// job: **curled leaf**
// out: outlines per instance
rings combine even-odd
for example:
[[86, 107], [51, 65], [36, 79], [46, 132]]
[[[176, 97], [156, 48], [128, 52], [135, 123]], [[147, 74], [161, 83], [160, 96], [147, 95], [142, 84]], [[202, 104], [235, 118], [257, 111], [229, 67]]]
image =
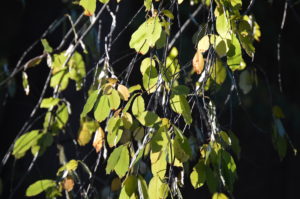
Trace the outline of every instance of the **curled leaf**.
[[204, 68], [204, 60], [201, 50], [199, 50], [199, 48], [194, 56], [192, 64], [193, 64], [193, 69], [198, 75], [201, 74]]
[[102, 128], [100, 127], [99, 127], [95, 134], [93, 142], [93, 146], [98, 154], [98, 152], [100, 152], [103, 146], [105, 135], [105, 134]]
[[130, 96], [130, 95], [129, 91], [127, 87], [121, 84], [119, 84], [117, 89], [121, 98], [126, 101], [128, 101], [128, 99]]

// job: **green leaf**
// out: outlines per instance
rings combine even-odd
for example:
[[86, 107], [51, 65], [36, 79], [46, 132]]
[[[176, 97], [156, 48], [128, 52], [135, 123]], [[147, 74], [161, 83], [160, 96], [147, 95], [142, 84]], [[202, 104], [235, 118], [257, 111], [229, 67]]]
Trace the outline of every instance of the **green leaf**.
[[145, 105], [144, 100], [142, 96], [137, 96], [139, 97], [136, 97], [132, 105], [132, 111], [133, 115], [137, 116], [141, 114], [141, 113], [145, 111]]
[[[100, 2], [104, 4], [109, 2], [111, 0], [99, 0]], [[119, 1], [121, 0], [117, 0]]]
[[82, 6], [84, 10], [84, 14], [88, 16], [89, 16], [93, 15], [96, 9], [96, 0], [80, 0], [79, 5], [81, 5]]
[[209, 48], [210, 44], [210, 40], [209, 35], [206, 35], [202, 37], [200, 41], [199, 41], [197, 45], [197, 49], [201, 51], [202, 52], [206, 52]]
[[133, 193], [134, 194], [137, 190], [138, 182], [137, 180], [137, 177], [132, 175], [130, 175], [125, 179], [124, 183], [125, 191], [128, 197], [131, 197]]
[[45, 180], [41, 180], [37, 181], [29, 186], [26, 190], [26, 196], [29, 197], [35, 196], [48, 189], [49, 188], [54, 187], [56, 186], [56, 182], [54, 180], [44, 179]]
[[167, 161], [166, 159], [167, 155], [165, 151], [166, 150], [162, 150], [158, 152], [153, 152], [151, 151], [150, 155], [151, 165], [151, 169], [153, 176], [159, 176], [160, 179], [163, 179], [165, 176], [167, 169]]
[[59, 98], [55, 98], [52, 97], [48, 98], [44, 98], [41, 103], [40, 106], [42, 108], [51, 108], [59, 103], [60, 99]]
[[152, 0], [144, 0], [144, 5], [146, 9], [144, 10], [149, 11], [151, 10]]
[[146, 54], [148, 52], [149, 48], [150, 47], [154, 47], [154, 46], [156, 42], [160, 37], [162, 29], [161, 24], [158, 17], [152, 17], [148, 19], [142, 24], [141, 24], [139, 28], [132, 34], [129, 46], [134, 49], [138, 52], [142, 54]]
[[59, 174], [64, 171], [69, 171], [67, 172], [71, 171], [75, 171], [77, 169], [78, 165], [78, 160], [70, 160], [70, 161], [58, 169], [57, 174], [57, 175], [61, 175]]
[[120, 128], [122, 121], [120, 117], [111, 117], [108, 121], [107, 126], [107, 130], [108, 132], [107, 137], [107, 141], [110, 147], [116, 146], [117, 144], [120, 140], [122, 136], [123, 130]]
[[56, 112], [56, 118], [57, 118], [56, 120], [59, 128], [63, 128], [66, 125], [69, 118], [69, 116], [68, 107], [66, 103], [61, 104], [63, 105], [58, 106], [58, 108]]
[[190, 159], [192, 155], [192, 151], [190, 147], [190, 143], [189, 143], [187, 138], [182, 134], [181, 130], [174, 126], [175, 135], [176, 135], [175, 137], [173, 147], [174, 145], [174, 152], [175, 156], [179, 161], [184, 162], [185, 162]]
[[141, 85], [137, 84], [137, 85], [132, 86], [128, 89], [129, 91], [129, 93], [133, 93], [134, 91], [141, 90]]
[[230, 38], [231, 34], [231, 30], [230, 21], [226, 16], [226, 12], [222, 12], [218, 17], [217, 15], [216, 24], [216, 29], [219, 35], [223, 38]]
[[25, 154], [32, 146], [36, 144], [37, 140], [41, 137], [37, 136], [39, 135], [39, 130], [34, 130], [29, 132], [28, 132], [19, 137], [16, 141], [14, 145], [12, 155], [14, 155], [16, 159], [22, 158]]
[[162, 12], [164, 15], [172, 20], [174, 19], [174, 15], [173, 14], [170, 10], [162, 10]]
[[225, 194], [221, 193], [214, 193], [212, 197], [212, 199], [228, 199], [228, 198]]
[[160, 178], [157, 176], [155, 176], [150, 180], [148, 190], [149, 195], [149, 199], [164, 199], [168, 197], [168, 194], [169, 188], [167, 184], [162, 182]]
[[185, 97], [186, 96], [180, 95], [171, 95], [170, 104], [173, 111], [179, 114], [183, 114], [182, 115], [184, 119], [187, 124], [191, 124], [192, 123], [192, 119], [190, 107]]
[[193, 169], [193, 171], [190, 175], [190, 179], [192, 184], [195, 189], [202, 187], [204, 185], [206, 178], [206, 168], [204, 162], [204, 160], [200, 160], [195, 166]]
[[130, 113], [126, 112], [122, 114], [122, 118], [123, 124], [125, 128], [126, 129], [130, 129], [133, 123], [133, 119]]
[[140, 67], [140, 70], [143, 76], [145, 74], [146, 70], [150, 67], [154, 67], [156, 66], [155, 62], [153, 58], [148, 57], [144, 59], [143, 58], [143, 62], [142, 60]]
[[85, 117], [87, 114], [88, 113], [92, 110], [94, 106], [96, 101], [97, 101], [98, 95], [98, 90], [96, 90], [92, 92], [88, 98], [86, 104], [84, 106], [82, 113], [81, 112], [81, 117]]
[[150, 111], [145, 111], [143, 112], [137, 116], [138, 121], [143, 125], [146, 126], [150, 127], [154, 125], [156, 123], [160, 121], [160, 120], [159, 116], [155, 113]]
[[25, 92], [26, 95], [28, 95], [30, 91], [29, 82], [28, 81], [28, 77], [27, 73], [23, 71], [22, 74], [22, 82], [23, 88]]
[[70, 79], [74, 80], [76, 83], [76, 90], [80, 90], [82, 88], [83, 84], [83, 80], [86, 75], [85, 66], [85, 62], [84, 64], [83, 58], [80, 53], [76, 52], [75, 52], [68, 63], [69, 71], [69, 75]]
[[143, 76], [143, 86], [147, 92], [148, 93], [152, 93], [156, 91], [158, 84], [157, 86], [158, 80], [158, 75], [157, 71], [155, 67], [148, 67]]
[[178, 75], [176, 75], [180, 70], [180, 66], [176, 57], [178, 56], [178, 51], [176, 47], [173, 47], [170, 52], [169, 55], [166, 60], [166, 64], [163, 64], [162, 67], [163, 74], [162, 74], [163, 79], [167, 82], [171, 82], [171, 80], [178, 78]]
[[190, 92], [190, 90], [187, 86], [183, 85], [178, 85], [174, 87], [171, 89], [171, 90], [174, 95], [188, 95]]
[[239, 159], [240, 156], [241, 149], [240, 147], [239, 140], [236, 135], [232, 132], [229, 132], [229, 134], [231, 142], [231, 147], [233, 151]]
[[41, 39], [41, 42], [43, 46], [45, 52], [50, 53], [54, 52], [53, 51], [53, 48], [51, 47], [46, 39]]
[[246, 66], [246, 65], [242, 57], [242, 53], [240, 43], [239, 41], [233, 33], [232, 36], [231, 43], [229, 47], [229, 51], [227, 53], [227, 63], [232, 71], [239, 70], [243, 70]]
[[38, 135], [39, 139], [38, 137], [36, 144], [31, 147], [31, 151], [33, 155], [35, 155], [39, 152], [40, 157], [41, 156], [47, 148], [53, 144], [53, 136], [49, 133], [45, 133], [45, 132]]
[[100, 101], [96, 104], [95, 108], [96, 107], [94, 112], [94, 116], [97, 121], [100, 122], [104, 121], [109, 115], [110, 111], [109, 103], [108, 98], [106, 95], [102, 95], [99, 100]]
[[106, 95], [108, 96], [108, 100], [110, 109], [115, 110], [117, 110], [119, 106], [121, 101], [120, 102], [120, 97], [118, 93], [119, 92], [114, 89], [112, 89], [112, 91], [110, 95]]
[[124, 176], [128, 170], [129, 164], [129, 153], [126, 145], [122, 145], [115, 149], [114, 149], [109, 158], [107, 163], [106, 170], [106, 174], [108, 174], [112, 171], [114, 170], [121, 179]]
[[59, 89], [57, 90], [61, 91], [65, 90], [67, 88], [69, 81], [69, 72], [68, 74], [67, 69], [63, 69], [56, 73], [52, 76], [50, 82], [50, 86], [55, 89], [56, 88], [58, 87]]

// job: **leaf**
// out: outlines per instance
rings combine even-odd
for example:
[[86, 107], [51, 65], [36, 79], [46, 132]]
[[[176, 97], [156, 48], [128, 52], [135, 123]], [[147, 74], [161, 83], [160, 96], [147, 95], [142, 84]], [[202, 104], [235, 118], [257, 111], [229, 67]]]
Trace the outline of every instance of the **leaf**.
[[132, 105], [132, 111], [133, 115], [137, 116], [141, 114], [141, 113], [145, 111], [145, 105], [144, 100], [142, 96], [137, 96], [139, 97], [136, 97]]
[[93, 146], [95, 149], [98, 154], [101, 150], [102, 149], [105, 138], [105, 134], [102, 128], [100, 127], [99, 127], [95, 134], [93, 142]]
[[229, 51], [227, 53], [227, 63], [232, 71], [239, 70], [243, 70], [246, 66], [246, 65], [242, 57], [241, 45], [240, 45], [239, 41], [234, 34], [232, 34], [231, 43], [229, 47]]
[[92, 134], [96, 131], [99, 126], [97, 122], [95, 121], [88, 121], [81, 123], [81, 128], [80, 126], [78, 138], [77, 140], [80, 146], [85, 146], [91, 139]]
[[[109, 2], [111, 0], [98, 0], [102, 3], [105, 4]], [[116, 1], [120, 2], [120, 0], [118, 0]]]
[[46, 54], [42, 54], [42, 55], [35, 57], [31, 59], [24, 64], [24, 69], [25, 71], [28, 67], [29, 68], [39, 65], [43, 59], [44, 58], [46, 57]]
[[53, 136], [49, 133], [44, 132], [44, 133], [39, 134], [37, 137], [36, 143], [31, 147], [31, 151], [34, 156], [39, 152], [40, 157], [43, 154], [47, 148], [53, 144]]
[[206, 180], [206, 170], [204, 162], [204, 160], [200, 160], [195, 166], [193, 169], [193, 171], [190, 175], [190, 179], [192, 184], [195, 189], [199, 188], [203, 186]]
[[66, 68], [62, 70], [61, 70], [58, 72], [52, 75], [50, 82], [50, 86], [55, 89], [58, 88], [59, 91], [62, 91], [66, 89], [69, 83], [69, 73], [68, 73]]
[[252, 85], [253, 83], [251, 75], [249, 71], [247, 70], [245, 70], [241, 72], [238, 85], [245, 95], [249, 93], [252, 89]]
[[134, 175], [130, 175], [125, 179], [124, 183], [125, 191], [128, 197], [131, 197], [133, 193], [134, 194], [136, 192], [137, 188], [137, 177], [133, 176]]
[[167, 17], [172, 20], [174, 19], [174, 17], [173, 13], [169, 10], [162, 10], [162, 13]]
[[196, 72], [198, 75], [201, 74], [204, 68], [204, 60], [201, 50], [197, 50], [197, 51], [194, 56], [192, 63], [193, 64], [193, 68], [194, 72]]
[[149, 183], [148, 192], [150, 193], [149, 195], [149, 199], [164, 199], [168, 197], [168, 194], [169, 188], [167, 184], [162, 182], [159, 178], [158, 176], [154, 176], [150, 181]]
[[221, 193], [214, 193], [212, 197], [212, 199], [228, 199], [228, 198], [225, 194]]
[[192, 151], [190, 147], [190, 143], [189, 143], [187, 138], [182, 134], [181, 130], [174, 126], [174, 131], [176, 136], [175, 137], [173, 145], [174, 147], [174, 153], [176, 158], [181, 162], [185, 162], [189, 160], [189, 157], [190, 159], [192, 155]]
[[197, 47], [198, 51], [200, 51], [202, 53], [206, 52], [209, 48], [210, 44], [210, 40], [208, 35], [205, 35], [205, 36], [201, 38], [201, 39], [198, 43]]
[[109, 115], [110, 111], [109, 101], [107, 96], [106, 95], [102, 95], [100, 98], [99, 102], [96, 104], [94, 114], [95, 119], [99, 122], [101, 122], [105, 120]]
[[74, 80], [76, 83], [76, 90], [80, 90], [82, 88], [83, 84], [83, 80], [86, 75], [85, 64], [83, 58], [81, 54], [75, 51], [75, 52], [72, 56], [69, 62], [68, 61], [69, 75], [70, 79]]
[[231, 30], [230, 21], [226, 16], [226, 12], [222, 12], [218, 17], [217, 15], [216, 24], [216, 29], [219, 35], [223, 38], [230, 38], [231, 34]]
[[32, 146], [36, 144], [36, 143], [39, 138], [39, 130], [34, 130], [29, 132], [28, 132], [19, 137], [16, 141], [14, 145], [12, 155], [14, 155], [16, 159], [22, 158], [25, 154]]
[[126, 112], [122, 114], [122, 118], [123, 124], [125, 128], [126, 129], [130, 129], [133, 123], [133, 120], [131, 114], [127, 112]]
[[108, 132], [107, 139], [107, 141], [110, 147], [116, 146], [117, 144], [120, 140], [122, 136], [123, 130], [120, 128], [122, 120], [121, 120], [119, 116], [117, 117], [112, 117], [108, 120], [107, 127], [106, 127]]
[[73, 190], [74, 184], [75, 184], [73, 178], [69, 176], [67, 177], [63, 180], [62, 185], [63, 189], [67, 191], [67, 192], [71, 192], [69, 191]]
[[96, 90], [92, 92], [88, 98], [86, 104], [84, 106], [83, 110], [81, 114], [81, 117], [85, 117], [87, 114], [88, 113], [92, 110], [94, 106], [96, 101], [97, 101], [98, 96], [98, 92], [100, 91]]
[[56, 186], [56, 182], [54, 180], [44, 179], [45, 180], [41, 180], [37, 181], [29, 186], [26, 190], [26, 196], [29, 197], [35, 196], [48, 189], [49, 188], [54, 187]]
[[130, 96], [130, 95], [129, 91], [127, 87], [121, 84], [119, 84], [118, 87], [119, 88], [117, 88], [121, 98], [123, 99], [121, 100], [127, 101], [128, 101], [128, 100]]
[[143, 76], [143, 86], [149, 95], [149, 93], [151, 93], [155, 92], [157, 88], [158, 84], [157, 86], [158, 80], [158, 75], [157, 71], [155, 67], [149, 67], [145, 72], [145, 74]]
[[132, 34], [129, 46], [134, 49], [138, 52], [142, 54], [146, 54], [148, 52], [149, 48], [150, 47], [154, 47], [154, 46], [156, 42], [160, 37], [162, 29], [161, 24], [158, 17], [152, 17], [148, 19], [142, 24], [141, 24], [139, 28]]
[[172, 93], [172, 94], [177, 95], [188, 95], [190, 92], [189, 88], [187, 86], [183, 85], [178, 85], [176, 86], [171, 89]]
[[117, 177], [113, 179], [111, 185], [111, 190], [114, 191], [119, 191], [117, 190], [121, 189], [121, 182], [120, 178]]
[[145, 74], [146, 70], [150, 67], [155, 67], [156, 65], [154, 59], [150, 57], [146, 57], [148, 58], [143, 59], [143, 61], [142, 61], [140, 66], [140, 70], [143, 76]]
[[59, 98], [55, 98], [52, 97], [48, 98], [44, 98], [41, 103], [40, 106], [42, 108], [49, 108], [47, 109], [51, 108], [52, 110], [52, 107], [58, 104], [60, 100]]
[[56, 113], [56, 118], [57, 124], [60, 129], [64, 127], [66, 125], [69, 118], [69, 116], [68, 105], [65, 103], [61, 104], [63, 105], [58, 106]]
[[126, 145], [122, 145], [115, 149], [114, 149], [109, 158], [107, 163], [106, 170], [106, 174], [108, 174], [112, 171], [114, 170], [121, 179], [124, 176], [128, 170], [129, 164], [129, 153]]
[[225, 38], [223, 38], [217, 35], [212, 35], [210, 38], [210, 42], [212, 45], [214, 49], [220, 58], [224, 57], [229, 50], [230, 40]]
[[159, 176], [160, 179], [163, 179], [165, 176], [167, 169], [167, 161], [166, 159], [167, 155], [165, 151], [166, 150], [162, 150], [158, 152], [153, 152], [151, 151], [150, 155], [151, 165], [151, 169], [153, 176]]
[[153, 126], [156, 123], [160, 121], [160, 120], [159, 116], [155, 113], [150, 111], [145, 111], [143, 112], [137, 116], [138, 121], [143, 125], [149, 127]]
[[28, 81], [28, 77], [27, 73], [23, 71], [22, 74], [22, 82], [23, 88], [25, 92], [26, 95], [29, 95], [30, 89]]
[[46, 39], [41, 39], [41, 42], [43, 46], [44, 50], [44, 52], [51, 53], [53, 52], [53, 48], [51, 47]]
[[144, 4], [145, 8], [146, 11], [150, 11], [152, 3], [152, 0], [144, 0]]
[[80, 0], [79, 5], [81, 5], [83, 7], [84, 11], [84, 15], [89, 16], [95, 15], [94, 14], [94, 13], [96, 9], [96, 0]]
[[138, 84], [133, 86], [132, 86], [128, 89], [129, 93], [133, 93], [134, 91], [141, 90], [141, 86]]
[[108, 100], [110, 109], [113, 110], [117, 110], [120, 105], [120, 97], [118, 93], [119, 92], [114, 89], [113, 88], [110, 95], [107, 95]]
[[77, 169], [78, 165], [78, 160], [73, 160], [75, 159], [71, 160], [64, 165], [58, 169], [57, 174], [58, 175], [59, 175], [64, 171], [69, 171], [67, 172], [74, 171]]
[[184, 119], [187, 124], [191, 124], [192, 123], [192, 119], [190, 107], [185, 97], [186, 96], [180, 95], [171, 95], [170, 104], [173, 111], [179, 114], [182, 114]]

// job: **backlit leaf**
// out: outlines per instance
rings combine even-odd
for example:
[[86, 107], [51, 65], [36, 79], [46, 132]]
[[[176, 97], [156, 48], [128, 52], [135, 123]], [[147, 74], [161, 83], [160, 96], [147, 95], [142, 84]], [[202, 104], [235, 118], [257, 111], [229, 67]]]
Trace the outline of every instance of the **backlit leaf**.
[[80, 0], [79, 5], [81, 5], [84, 9], [84, 15], [88, 16], [92, 16], [94, 13], [96, 9], [96, 0]]
[[35, 145], [37, 141], [39, 138], [39, 130], [34, 130], [29, 132], [28, 132], [19, 137], [16, 141], [14, 145], [12, 155], [14, 155], [16, 159], [18, 159], [24, 156], [27, 151], [28, 150], [34, 145]]
[[126, 173], [128, 169], [129, 165], [129, 153], [126, 145], [122, 145], [117, 148], [113, 150], [113, 151], [109, 157], [106, 168], [106, 174], [108, 174], [112, 171], [114, 170], [121, 179]]
[[197, 51], [194, 56], [192, 63], [193, 64], [193, 68], [194, 72], [196, 72], [198, 75], [201, 74], [204, 68], [204, 60], [201, 50], [197, 50]]
[[117, 89], [119, 93], [121, 98], [123, 99], [121, 100], [127, 101], [128, 101], [128, 100], [130, 96], [130, 95], [129, 91], [127, 87], [121, 84], [119, 84]]
[[193, 169], [193, 171], [190, 175], [190, 179], [192, 184], [195, 189], [196, 189], [204, 185], [206, 178], [206, 170], [205, 165], [203, 160], [200, 160], [195, 166]]
[[100, 127], [99, 127], [95, 134], [93, 142], [93, 146], [98, 154], [98, 152], [100, 152], [103, 146], [104, 140], [105, 138], [105, 134], [102, 128]]
[[100, 98], [99, 102], [96, 104], [94, 114], [95, 119], [99, 122], [101, 122], [107, 118], [110, 112], [110, 109], [108, 97], [106, 95], [102, 95]]
[[228, 199], [228, 198], [225, 194], [221, 193], [214, 193], [212, 197], [212, 199]]
[[81, 112], [81, 117], [85, 117], [87, 114], [88, 113], [92, 110], [94, 106], [96, 101], [97, 101], [98, 95], [98, 90], [96, 90], [92, 92], [88, 98], [86, 104], [84, 106], [82, 113]]
[[185, 96], [181, 95], [172, 95], [170, 100], [170, 104], [173, 111], [179, 114], [182, 114], [184, 119], [187, 124], [191, 124], [192, 122], [192, 118], [191, 114], [190, 105], [189, 105], [187, 100], [186, 100]]
[[113, 88], [110, 95], [107, 95], [108, 100], [110, 109], [115, 110], [117, 110], [120, 105], [120, 97], [118, 93], [119, 92], [114, 89]]
[[155, 89], [156, 91], [158, 84], [157, 86], [158, 80], [158, 75], [157, 71], [155, 67], [149, 67], [145, 72], [145, 74], [143, 76], [143, 86], [147, 92], [147, 93], [151, 93], [155, 92]]
[[143, 62], [142, 60], [140, 67], [140, 70], [143, 76], [145, 74], [146, 70], [150, 67], [154, 67], [156, 66], [155, 62], [153, 58], [148, 57], [144, 59], [143, 58]]
[[197, 47], [198, 51], [202, 52], [202, 53], [206, 52], [209, 48], [210, 44], [210, 40], [208, 35], [205, 35], [205, 36], [201, 38], [201, 39], [198, 43]]
[[56, 186], [56, 182], [53, 180], [47, 179], [43, 179], [45, 180], [41, 180], [37, 181], [29, 186], [26, 190], [26, 196], [29, 197], [35, 196], [48, 189], [49, 188], [54, 187]]
[[164, 199], [168, 197], [168, 194], [169, 188], [167, 184], [162, 182], [160, 178], [157, 176], [155, 176], [150, 180], [148, 190], [149, 195], [149, 199]]
[[144, 100], [142, 96], [137, 96], [139, 97], [136, 97], [132, 105], [132, 111], [133, 115], [138, 116], [136, 115], [140, 115], [143, 112], [145, 111], [145, 105]]
[[41, 103], [40, 107], [43, 108], [51, 108], [59, 103], [60, 99], [59, 98], [55, 98], [52, 97], [48, 98], [44, 98]]

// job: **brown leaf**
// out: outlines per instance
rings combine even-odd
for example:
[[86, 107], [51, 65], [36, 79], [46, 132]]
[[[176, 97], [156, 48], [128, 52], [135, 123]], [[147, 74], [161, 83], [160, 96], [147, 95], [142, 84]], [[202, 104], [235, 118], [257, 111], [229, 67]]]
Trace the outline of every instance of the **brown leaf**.
[[100, 152], [103, 146], [105, 135], [105, 134], [102, 128], [100, 127], [99, 127], [95, 134], [93, 142], [93, 146], [98, 154], [98, 152]]
[[117, 177], [113, 179], [111, 185], [111, 190], [114, 191], [118, 191], [121, 187], [121, 180]]
[[33, 58], [27, 61], [24, 66], [25, 70], [28, 68], [33, 67], [39, 64], [41, 63], [39, 62], [41, 62], [43, 58], [45, 58], [47, 54], [46, 55], [45, 53], [41, 55]]
[[74, 185], [74, 180], [69, 176], [63, 180], [62, 185], [63, 189], [69, 192], [73, 189]]
[[119, 93], [121, 98], [126, 101], [128, 101], [128, 99], [130, 96], [130, 95], [129, 91], [127, 87], [121, 84], [119, 84], [118, 87], [118, 89], [117, 89]]
[[204, 60], [201, 50], [198, 50], [194, 56], [192, 64], [193, 64], [193, 69], [198, 75], [201, 74], [204, 68]]

